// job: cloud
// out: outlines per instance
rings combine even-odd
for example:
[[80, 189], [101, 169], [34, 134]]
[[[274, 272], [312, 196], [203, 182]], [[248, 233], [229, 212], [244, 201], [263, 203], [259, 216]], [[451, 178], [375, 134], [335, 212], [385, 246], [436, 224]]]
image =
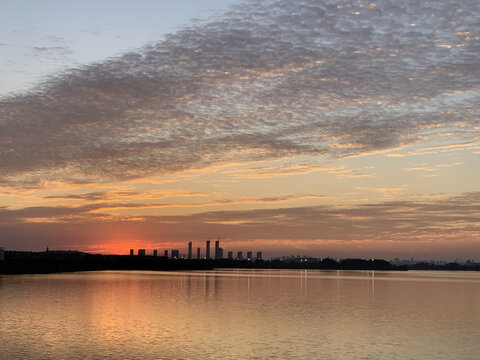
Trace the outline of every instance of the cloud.
[[[460, 248], [467, 255], [477, 247], [480, 236], [480, 192], [455, 195], [438, 195], [427, 201], [389, 201], [362, 205], [338, 206], [331, 205], [289, 208], [210, 212], [181, 216], [113, 216], [96, 212], [95, 209], [106, 208], [106, 203], [71, 208], [65, 207], [39, 207], [16, 210], [0, 209], [0, 228], [4, 237], [4, 246], [11, 248], [21, 248], [44, 247], [49, 244], [60, 244], [67, 248], [74, 242], [78, 248], [104, 244], [111, 239], [126, 239], [123, 241], [169, 242], [173, 244], [220, 235], [228, 248], [232, 244], [246, 244], [267, 247], [280, 241], [288, 241], [288, 246], [282, 246], [283, 252], [305, 242], [313, 249], [318, 245], [326, 244], [326, 250], [335, 248], [336, 244], [362, 250], [388, 249], [393, 252], [399, 249], [400, 243], [403, 249], [418, 249], [418, 255], [427, 248], [432, 252], [443, 252], [443, 257], [450, 256]], [[61, 217], [71, 219], [61, 222]]]
[[[99, 214], [108, 217], [108, 211], [122, 209], [174, 208], [201, 208], [211, 206], [236, 205], [239, 204], [266, 204], [283, 203], [296, 200], [315, 199], [328, 199], [329, 197], [321, 195], [309, 194], [286, 194], [263, 197], [248, 196], [236, 198], [215, 199], [208, 202], [203, 202], [181, 203], [176, 202], [156, 203], [126, 202], [110, 201], [119, 199], [136, 200], [152, 199], [151, 193], [121, 192], [94, 192], [84, 194], [70, 195], [48, 196], [44, 199], [57, 200], [81, 200], [87, 202], [79, 205], [35, 206], [12, 210], [7, 207], [0, 207], [0, 214], [2, 218], [0, 225], [15, 222], [28, 222], [38, 218], [49, 222], [80, 221], [84, 221], [98, 218]], [[172, 197], [183, 196], [204, 196], [205, 194], [194, 195], [195, 193], [176, 191], [170, 192], [167, 190], [166, 194], [172, 194]]]
[[479, 39], [471, 35], [479, 32], [478, 14], [480, 10], [478, 2], [467, 0], [453, 2], [429, 0], [419, 2], [379, 1], [370, 7], [358, 1], [344, 1], [341, 6], [333, 0], [307, 1], [247, 1], [219, 17], [199, 22], [167, 36], [163, 40], [114, 58], [53, 75], [33, 92], [0, 98], [0, 182], [7, 186], [33, 187], [42, 185], [42, 181], [58, 178], [74, 183], [86, 183], [139, 178], [201, 168], [220, 162], [272, 159], [301, 154], [342, 157], [359, 155], [419, 142], [426, 135], [434, 136], [439, 127], [453, 131], [461, 123], [463, 127], [478, 124], [478, 94], [480, 82]]
[[[407, 171], [411, 171], [432, 172], [437, 171], [440, 169], [444, 168], [448, 168], [456, 166], [463, 165], [463, 162], [457, 162], [453, 163], [443, 164], [439, 164], [428, 166], [427, 167], [424, 163], [424, 166], [413, 167], [409, 168], [404, 168], [403, 170]], [[428, 174], [428, 176], [438, 176], [435, 174]]]

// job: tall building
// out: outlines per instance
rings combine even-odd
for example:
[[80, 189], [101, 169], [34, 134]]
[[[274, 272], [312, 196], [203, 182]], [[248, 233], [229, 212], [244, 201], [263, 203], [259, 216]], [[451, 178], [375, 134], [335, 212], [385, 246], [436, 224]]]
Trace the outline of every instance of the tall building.
[[146, 250], [144, 249], [138, 249], [138, 256], [145, 256], [146, 254]]
[[243, 260], [243, 255], [242, 251], [238, 251], [237, 254], [237, 260]]
[[210, 240], [207, 240], [206, 243], [206, 259], [210, 259]]
[[179, 250], [175, 249], [172, 249], [171, 252], [171, 258], [174, 259], [178, 259], [179, 257]]
[[164, 250], [164, 257], [167, 257], [168, 259], [168, 250]]
[[216, 241], [215, 242], [215, 260], [221, 259], [219, 257], [219, 245], [220, 241], [218, 240]]
[[262, 260], [262, 251], [257, 251], [256, 261], [257, 260]]
[[228, 258], [229, 260], [233, 260], [233, 251], [228, 251]]
[[201, 258], [201, 250], [199, 246], [197, 249], [197, 260], [200, 260]]
[[2, 247], [0, 247], [0, 261], [3, 261], [4, 259], [4, 248]]
[[253, 255], [252, 251], [248, 251], [247, 254], [247, 260], [251, 261], [253, 257]]
[[158, 250], [153, 250], [153, 256], [156, 257], [158, 256]]
[[217, 258], [215, 259], [220, 260], [224, 259], [223, 258], [223, 252], [224, 254], [223, 248], [219, 248], [217, 254]]
[[188, 245], [188, 260], [191, 260], [192, 258], [192, 242], [189, 242]]
[[134, 254], [134, 249], [130, 249], [130, 256], [133, 256]]

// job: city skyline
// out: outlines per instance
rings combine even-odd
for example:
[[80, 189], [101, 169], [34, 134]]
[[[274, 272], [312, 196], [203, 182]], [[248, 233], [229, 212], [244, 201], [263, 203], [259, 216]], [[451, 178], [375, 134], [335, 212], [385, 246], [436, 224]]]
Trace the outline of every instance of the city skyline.
[[[267, 1], [213, 0], [202, 2], [182, 0], [175, 4], [152, 1], [114, 1], [75, 3], [50, 0], [41, 3], [6, 0], [0, 6], [0, 246], [8, 250], [77, 249], [84, 252], [127, 255], [131, 249], [181, 249], [188, 243], [187, 257], [198, 258], [198, 245], [213, 235], [212, 240], [220, 238], [226, 253], [260, 249], [268, 258], [288, 254], [307, 254], [314, 257], [369, 258], [480, 259], [480, 190], [477, 179], [480, 175], [480, 5], [471, 1], [426, 0], [421, 2], [388, 0], [374, 1]], [[211, 245], [209, 257], [216, 258], [220, 247]]]

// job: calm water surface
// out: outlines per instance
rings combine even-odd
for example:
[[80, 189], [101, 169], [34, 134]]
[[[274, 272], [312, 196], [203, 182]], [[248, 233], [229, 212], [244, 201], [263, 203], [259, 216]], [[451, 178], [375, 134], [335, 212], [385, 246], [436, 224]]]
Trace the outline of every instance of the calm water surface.
[[321, 359], [480, 359], [480, 274], [472, 272], [436, 272], [420, 271], [398, 272], [287, 270], [218, 270], [205, 272], [160, 272], [122, 271], [71, 273], [43, 275], [0, 276], [0, 359]]

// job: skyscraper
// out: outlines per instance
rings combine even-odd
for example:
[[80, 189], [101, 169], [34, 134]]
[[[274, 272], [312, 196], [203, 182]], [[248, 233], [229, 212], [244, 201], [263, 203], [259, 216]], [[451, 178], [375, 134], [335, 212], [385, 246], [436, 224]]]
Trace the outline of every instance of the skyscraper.
[[138, 249], [138, 256], [145, 256], [146, 252], [146, 250], [144, 249]]
[[189, 242], [188, 245], [188, 260], [191, 260], [192, 258], [192, 242]]
[[174, 259], [178, 259], [179, 257], [179, 250], [175, 249], [172, 249], [171, 252], [171, 258]]
[[228, 251], [228, 258], [229, 260], [233, 260], [233, 251]]
[[207, 240], [206, 243], [206, 259], [210, 259], [210, 240]]
[[158, 254], [158, 250], [153, 250], [153, 256], [156, 257], [157, 257]]
[[201, 256], [201, 250], [199, 246], [197, 249], [197, 260], [200, 260]]
[[164, 250], [164, 257], [167, 257], [168, 259], [168, 250]]
[[215, 242], [215, 260], [218, 260], [219, 258], [219, 243], [220, 241], [218, 240], [216, 241]]
[[247, 260], [251, 261], [253, 256], [253, 255], [252, 251], [248, 251], [247, 254]]
[[238, 251], [237, 254], [237, 259], [239, 260], [243, 260], [243, 255], [242, 251]]
[[257, 251], [256, 260], [262, 260], [262, 251]]
[[134, 254], [134, 249], [130, 249], [130, 256], [133, 256]]

